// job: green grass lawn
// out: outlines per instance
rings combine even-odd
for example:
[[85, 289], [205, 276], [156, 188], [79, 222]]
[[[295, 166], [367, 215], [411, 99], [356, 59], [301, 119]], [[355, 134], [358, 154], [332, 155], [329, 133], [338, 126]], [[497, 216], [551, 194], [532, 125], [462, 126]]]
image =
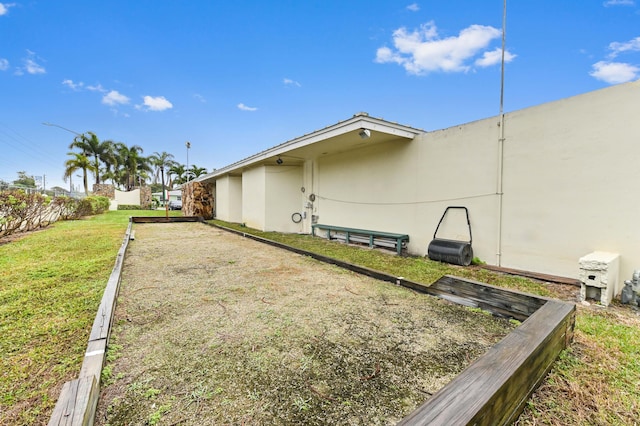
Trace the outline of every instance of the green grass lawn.
[[133, 215], [165, 215], [164, 211], [115, 211], [77, 221], [59, 222], [44, 230], [26, 235], [20, 239], [0, 246], [0, 424], [46, 424], [63, 383], [78, 376], [89, 334], [105, 286], [112, 269], [128, 223], [128, 218]]
[[[93, 320], [127, 226], [129, 215], [164, 215], [165, 211], [117, 211], [78, 221], [60, 222], [43, 231], [30, 234], [19, 240], [0, 246], [0, 424], [26, 425], [47, 423], [62, 384], [77, 377]], [[563, 355], [550, 375], [528, 404], [518, 424], [634, 424], [640, 417], [640, 319], [637, 312], [627, 307], [614, 306], [608, 309], [578, 307], [574, 344]], [[548, 297], [555, 297], [553, 289], [540, 282], [476, 268], [465, 268], [433, 262], [422, 258], [396, 256], [301, 235], [264, 233], [241, 227], [236, 228], [301, 248], [425, 283], [431, 283], [444, 274], [452, 274]]]

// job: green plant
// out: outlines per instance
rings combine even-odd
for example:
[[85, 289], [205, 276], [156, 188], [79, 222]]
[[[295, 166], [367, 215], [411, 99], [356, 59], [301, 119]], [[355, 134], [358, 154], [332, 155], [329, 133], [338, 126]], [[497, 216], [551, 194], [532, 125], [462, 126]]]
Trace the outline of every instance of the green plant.
[[152, 412], [148, 419], [148, 424], [151, 425], [157, 425], [160, 421], [162, 419], [163, 415], [170, 411], [171, 408], [171, 404], [160, 405], [154, 412]]
[[118, 206], [118, 210], [140, 210], [140, 205], [133, 205], [119, 204]]
[[[80, 371], [92, 324], [130, 217], [132, 213], [115, 211], [78, 221], [64, 221], [55, 223], [42, 232], [28, 234], [20, 240], [0, 246], [0, 372], [0, 424], [22, 425], [47, 424], [57, 398], [55, 391], [61, 384], [76, 377]], [[145, 211], [140, 214], [164, 216], [165, 211]], [[113, 380], [113, 372], [108, 369], [103, 372], [105, 378]]]

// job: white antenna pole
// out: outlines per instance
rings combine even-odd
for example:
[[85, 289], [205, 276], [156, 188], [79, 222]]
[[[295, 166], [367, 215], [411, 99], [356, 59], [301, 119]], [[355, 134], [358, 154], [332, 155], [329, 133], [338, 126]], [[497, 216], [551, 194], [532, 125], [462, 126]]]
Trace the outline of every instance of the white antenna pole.
[[500, 120], [499, 124], [498, 159], [497, 182], [498, 209], [496, 265], [501, 267], [502, 249], [503, 208], [503, 183], [504, 161], [505, 122], [504, 115], [504, 86], [505, 64], [506, 30], [506, 14], [507, 0], [503, 0], [502, 40], [501, 65], [500, 100], [499, 118]]

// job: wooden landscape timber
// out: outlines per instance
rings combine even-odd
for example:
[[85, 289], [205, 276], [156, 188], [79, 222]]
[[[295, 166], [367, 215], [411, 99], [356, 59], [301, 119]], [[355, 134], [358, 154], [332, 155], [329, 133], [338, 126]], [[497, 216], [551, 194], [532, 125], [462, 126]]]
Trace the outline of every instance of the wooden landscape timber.
[[111, 325], [116, 305], [116, 300], [120, 285], [122, 268], [127, 247], [131, 238], [133, 221], [130, 221], [120, 248], [116, 257], [115, 264], [104, 291], [92, 328], [80, 373], [79, 378], [64, 384], [49, 422], [48, 426], [59, 426], [92, 425], [99, 396], [100, 379], [111, 329]]
[[516, 329], [468, 367], [448, 384], [402, 421], [398, 425], [505, 425], [513, 423], [521, 413], [527, 400], [550, 370], [560, 352], [568, 346], [572, 339], [575, 319], [575, 307], [571, 304], [554, 301], [548, 301]]
[[[549, 371], [560, 353], [572, 340], [575, 321], [575, 305], [548, 299], [451, 276], [444, 276], [430, 286], [292, 247], [250, 234], [213, 224], [207, 224], [242, 236], [336, 265], [375, 278], [448, 300], [461, 305], [480, 308], [499, 316], [525, 320], [522, 324], [403, 420], [400, 425], [449, 425], [453, 424], [494, 425], [510, 424], [518, 418], [527, 400]], [[161, 218], [132, 217], [95, 319], [79, 378], [64, 385], [48, 425], [93, 425], [100, 387], [99, 382], [119, 288], [123, 260], [134, 223], [206, 222], [200, 217], [183, 217]]]
[[168, 223], [191, 222], [204, 222], [203, 217], [199, 216], [179, 216], [161, 217], [139, 216], [130, 217], [130, 221], [134, 223]]

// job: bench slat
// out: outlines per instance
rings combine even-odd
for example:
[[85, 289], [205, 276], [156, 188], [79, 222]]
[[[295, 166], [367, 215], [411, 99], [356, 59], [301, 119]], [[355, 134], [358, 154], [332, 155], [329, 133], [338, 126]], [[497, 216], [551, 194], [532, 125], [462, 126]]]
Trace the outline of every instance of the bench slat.
[[410, 235], [362, 229], [322, 224], [312, 224], [312, 235], [316, 235], [315, 233], [316, 229], [322, 229], [327, 231], [326, 238], [332, 239], [331, 231], [340, 232], [345, 236], [339, 236], [333, 235], [334, 238], [343, 239], [348, 243], [354, 241], [364, 243], [368, 243], [370, 247], [379, 246], [392, 248], [396, 248], [397, 254], [400, 255], [402, 249], [409, 240]]

